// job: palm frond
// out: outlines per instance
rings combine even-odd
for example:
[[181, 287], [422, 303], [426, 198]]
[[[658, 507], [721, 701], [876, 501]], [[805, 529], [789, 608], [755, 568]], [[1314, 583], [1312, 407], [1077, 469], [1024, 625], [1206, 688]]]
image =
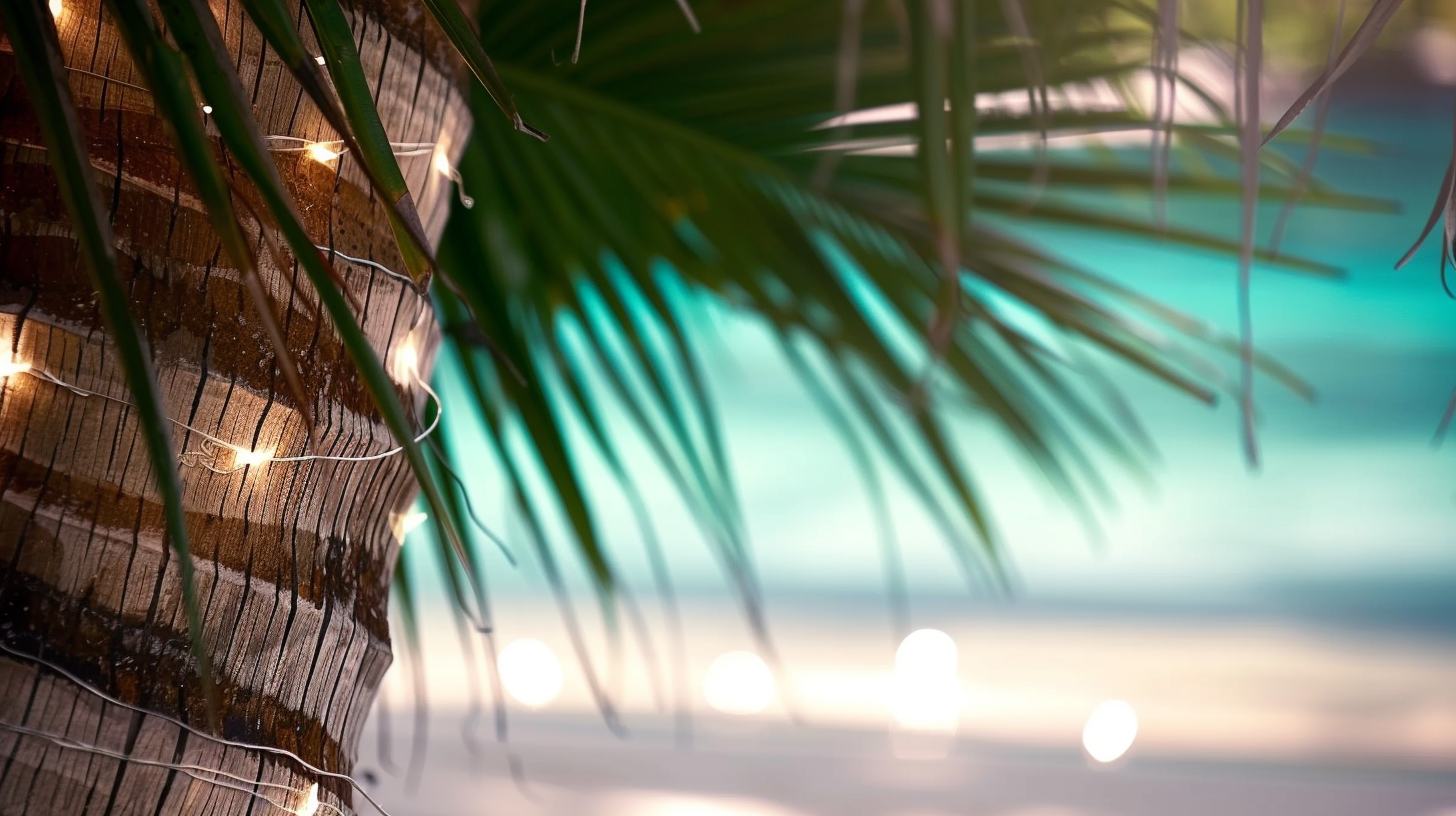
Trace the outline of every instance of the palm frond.
[[1327, 90], [1363, 56], [1374, 44], [1380, 33], [1403, 4], [1404, 0], [1375, 0], [1365, 18], [1340, 53], [1292, 104], [1264, 137], [1265, 144], [1274, 139], [1290, 125], [1314, 99]]
[[[715, 298], [761, 318], [795, 355], [822, 359], [828, 376], [816, 397], [863, 432], [939, 523], [973, 583], [997, 582], [1002, 554], [995, 527], [947, 418], [953, 404], [969, 405], [994, 420], [1086, 518], [1105, 495], [1095, 450], [1142, 474], [1145, 447], [1127, 435], [1126, 406], [1110, 395], [1087, 354], [1056, 354], [1008, 320], [998, 298], [1038, 315], [1057, 344], [1090, 348], [1137, 367], [1206, 403], [1237, 390], [1218, 358], [1240, 350], [1228, 337], [1014, 237], [1005, 225], [1021, 221], [1071, 225], [1237, 255], [1242, 244], [1217, 234], [1169, 228], [1095, 204], [1099, 194], [1151, 186], [1150, 168], [1089, 163], [1083, 154], [970, 153], [976, 135], [1038, 133], [1037, 114], [975, 113], [974, 95], [1025, 92], [1029, 83], [1019, 38], [994, 4], [975, 4], [949, 41], [934, 31], [936, 3], [909, 3], [916, 60], [913, 66], [893, 14], [882, 6], [788, 0], [698, 3], [703, 34], [688, 36], [668, 5], [643, 0], [593, 7], [593, 39], [577, 64], [557, 64], [575, 36], [575, 14], [500, 2], [482, 4], [484, 41], [502, 78], [530, 101], [534, 118], [554, 136], [548, 147], [510, 138], [508, 130], [482, 118], [461, 166], [477, 209], [457, 209], [447, 242], [459, 255], [445, 270], [474, 312], [496, 309], [487, 330], [522, 367], [528, 386], [513, 384], [496, 359], [461, 345], [466, 375], [486, 384], [493, 429], [514, 416], [523, 446], [569, 463], [586, 454], [566, 428], [581, 422], [588, 445], [609, 462], [617, 456], [593, 404], [608, 397], [619, 405], [675, 484], [756, 620], [759, 594], [730, 471], [720, 447], [715, 398], [702, 384], [691, 318], [694, 301]], [[1106, 1], [1019, 3], [1038, 44], [1046, 88], [1097, 81], [1120, 87], [1139, 67], [1117, 53], [1126, 32], [1099, 28]], [[950, 99], [949, 114], [860, 125], [843, 117], [847, 97], [860, 109]], [[1108, 131], [1156, 124], [1134, 109], [1059, 115], [1055, 126]], [[1179, 194], [1238, 195], [1239, 178], [1170, 171], [1165, 184]], [[1225, 130], [1169, 125], [1185, 149], [1238, 159]], [[601, 582], [600, 533], [569, 508], [574, 545]], [[1290, 163], [1263, 155], [1270, 183], [1252, 188], [1258, 199], [1293, 195]], [[862, 138], [920, 145], [919, 159], [861, 154]], [[1304, 273], [1337, 275], [1333, 267], [1258, 250], [1251, 256]], [[933, 328], [945, 310], [947, 286], [960, 319], [939, 355]], [[1255, 353], [1252, 365], [1304, 394], [1303, 385], [1267, 357]], [[912, 411], [925, 366], [938, 360], [927, 411]], [[1373, 206], [1317, 189], [1312, 200], [1336, 205]], [[585, 489], [569, 468], [547, 466], [577, 493]], [[499, 443], [496, 455], [510, 462], [522, 455]], [[1047, 191], [1034, 196], [1043, 164]]]
[[484, 49], [475, 33], [471, 29], [470, 22], [458, 3], [453, 0], [422, 0], [436, 21], [498, 109], [504, 113], [516, 130], [527, 133], [543, 141], [549, 138], [544, 133], [525, 122], [516, 107], [511, 93], [496, 71], [490, 57]]
[[389, 205], [387, 212], [409, 274], [417, 283], [426, 280], [432, 265], [428, 244], [410, 192], [396, 159], [363, 69], [348, 21], [336, 0], [307, 0], [304, 5], [315, 28], [325, 65], [361, 151], [361, 161], [377, 175], [380, 191]]
[[[139, 55], [138, 66], [153, 91], [154, 103], [171, 128], [174, 143], [222, 245], [239, 270], [274, 351], [275, 361], [311, 435], [315, 431], [311, 405], [260, 277], [255, 256], [236, 211], [232, 189], [216, 157], [199, 112], [202, 107], [191, 90], [181, 53], [163, 42], [147, 5], [126, 0], [114, 0], [112, 7], [129, 48]], [[227, 80], [232, 74], [211, 10], [199, 0], [172, 0], [159, 5], [176, 41], [193, 57], [192, 65], [199, 75], [199, 86], [220, 101], [214, 109], [220, 127], [236, 139], [238, 133], [247, 133], [241, 89]]]
[[1239, 0], [1240, 29], [1238, 34], [1236, 79], [1237, 117], [1240, 129], [1241, 170], [1242, 192], [1241, 199], [1238, 314], [1240, 341], [1240, 411], [1244, 456], [1251, 467], [1257, 467], [1259, 460], [1254, 411], [1254, 382], [1251, 278], [1257, 227], [1257, 192], [1260, 182], [1261, 164], [1259, 160], [1261, 117], [1263, 38], [1262, 0]]

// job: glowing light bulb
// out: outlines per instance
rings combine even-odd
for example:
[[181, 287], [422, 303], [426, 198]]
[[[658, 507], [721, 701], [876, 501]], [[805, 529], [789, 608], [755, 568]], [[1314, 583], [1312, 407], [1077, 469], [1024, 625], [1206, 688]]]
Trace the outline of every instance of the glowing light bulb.
[[745, 651], [735, 651], [722, 654], [712, 662], [704, 680], [704, 695], [711, 706], [721, 712], [739, 715], [755, 714], [766, 709], [775, 698], [776, 688], [772, 672], [758, 655]]
[[308, 157], [322, 164], [327, 164], [339, 158], [341, 154], [323, 143], [311, 143], [306, 146], [305, 151]]
[[31, 369], [31, 365], [27, 362], [17, 361], [11, 356], [0, 361], [0, 378], [7, 377], [19, 373], [27, 372]]
[[499, 655], [499, 670], [505, 690], [520, 703], [532, 707], [542, 706], [554, 700], [562, 689], [564, 678], [561, 664], [548, 646], [540, 641], [532, 639], [520, 639], [509, 644]]
[[397, 541], [403, 543], [407, 535], [430, 518], [427, 513], [415, 511], [401, 515], [391, 515], [391, 528]]
[[413, 337], [406, 337], [395, 352], [393, 367], [393, 374], [396, 382], [407, 383], [418, 378], [419, 355]]
[[212, 106], [205, 104], [203, 104], [201, 109], [204, 114], [208, 115], [212, 114], [213, 110]]
[[53, 18], [59, 18], [64, 9], [63, 0], [49, 0], [48, 8]]
[[270, 448], [254, 450], [250, 450], [234, 446], [234, 467], [240, 468], [260, 465], [272, 460], [276, 452], [276, 448]]
[[299, 816], [314, 816], [318, 809], [320, 804], [318, 793], [318, 783], [312, 783], [308, 788], [304, 802], [300, 804], [295, 813]]
[[439, 173], [448, 177], [453, 175], [453, 169], [448, 157], [443, 150], [437, 150], [433, 160], [433, 167]]
[[1098, 762], [1105, 763], [1113, 762], [1124, 755], [1134, 742], [1138, 728], [1138, 721], [1135, 711], [1127, 702], [1120, 700], [1109, 700], [1098, 705], [1089, 716], [1084, 728], [1083, 737], [1084, 746], [1089, 756]]

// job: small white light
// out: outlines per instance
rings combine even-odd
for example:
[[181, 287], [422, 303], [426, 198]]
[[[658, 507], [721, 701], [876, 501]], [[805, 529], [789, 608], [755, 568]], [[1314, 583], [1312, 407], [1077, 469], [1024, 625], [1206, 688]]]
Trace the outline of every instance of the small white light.
[[48, 8], [53, 18], [59, 18], [64, 9], [63, 0], [49, 0]]
[[315, 62], [321, 66], [327, 64], [324, 56], [320, 55], [315, 57]]
[[393, 515], [391, 519], [391, 528], [397, 541], [402, 544], [409, 533], [416, 529], [430, 518], [427, 513], [415, 511], [400, 515]]
[[252, 450], [233, 446], [234, 462], [234, 468], [240, 468], [260, 465], [272, 460], [276, 452], [276, 448], [271, 448]]
[[498, 662], [501, 679], [507, 693], [519, 702], [530, 707], [542, 706], [554, 700], [562, 689], [564, 678], [561, 665], [551, 649], [539, 640], [521, 639], [511, 643], [500, 653]]
[[203, 103], [202, 108], [202, 112], [206, 115], [211, 115], [213, 111], [212, 106]]
[[403, 384], [411, 384], [419, 378], [419, 355], [417, 347], [412, 336], [406, 336], [394, 353], [391, 373], [396, 381]]
[[704, 695], [711, 706], [721, 712], [739, 715], [747, 715], [761, 712], [772, 703], [776, 695], [776, 686], [771, 670], [757, 654], [745, 651], [733, 651], [721, 655], [712, 662], [704, 680]]
[[28, 362], [17, 361], [11, 356], [6, 359], [0, 360], [0, 378], [11, 376], [18, 373], [28, 372], [32, 367]]
[[318, 783], [312, 783], [308, 789], [306, 795], [304, 802], [299, 806], [295, 812], [299, 816], [314, 816], [319, 807], [318, 788]]
[[1089, 716], [1084, 728], [1083, 737], [1084, 746], [1089, 756], [1098, 762], [1109, 763], [1121, 758], [1134, 742], [1138, 729], [1138, 721], [1135, 711], [1127, 702], [1120, 700], [1109, 700], [1098, 705]]
[[341, 154], [323, 143], [311, 143], [306, 146], [305, 150], [308, 157], [320, 163], [327, 164], [339, 158]]
[[407, 340], [398, 351], [398, 362], [401, 370], [412, 374], [418, 371], [418, 353], [412, 341]]
[[458, 196], [461, 203], [466, 209], [473, 209], [474, 199], [465, 193], [463, 185], [463, 180], [459, 172], [451, 164], [447, 154], [443, 147], [437, 147], [432, 160], [433, 168], [439, 173], [455, 183]]

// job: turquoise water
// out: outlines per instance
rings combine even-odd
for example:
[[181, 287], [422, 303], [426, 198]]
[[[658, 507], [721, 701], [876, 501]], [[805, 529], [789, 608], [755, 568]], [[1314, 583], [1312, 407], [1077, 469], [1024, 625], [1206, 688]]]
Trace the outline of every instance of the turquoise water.
[[[1261, 267], [1254, 276], [1255, 341], [1310, 380], [1320, 394], [1309, 406], [1268, 381], [1261, 382], [1263, 467], [1251, 473], [1241, 454], [1234, 405], [1206, 409], [1131, 371], [1115, 372], [1162, 451], [1153, 490], [1110, 471], [1119, 505], [1103, 513], [1104, 535], [1096, 542], [995, 432], [967, 419], [960, 438], [990, 500], [1014, 563], [1018, 597], [1031, 600], [1092, 599], [1163, 603], [1253, 597], [1340, 604], [1358, 587], [1367, 609], [1403, 603], [1417, 616], [1441, 615], [1456, 584], [1456, 480], [1451, 450], [1434, 450], [1430, 440], [1456, 379], [1456, 305], [1439, 288], [1435, 240], [1402, 272], [1391, 269], [1423, 224], [1450, 152], [1450, 93], [1413, 90], [1397, 97], [1354, 94], [1337, 98], [1331, 130], [1373, 140], [1375, 155], [1326, 154], [1318, 175], [1340, 191], [1391, 199], [1402, 207], [1398, 215], [1304, 207], [1290, 223], [1285, 251], [1339, 265], [1349, 274], [1339, 283]], [[876, 534], [866, 495], [849, 457], [781, 360], [761, 326], [724, 308], [711, 308], [701, 328], [759, 567], [771, 597], [826, 592], [875, 593], [884, 582]], [[1060, 254], [1230, 330], [1235, 324], [1236, 266], [1230, 257], [1034, 224], [1014, 227]], [[629, 463], [643, 480], [677, 579], [686, 589], [713, 592], [723, 586], [716, 563], [667, 482], [641, 447], [629, 450]], [[925, 597], [958, 592], [961, 584], [943, 541], [911, 497], [899, 490], [891, 501], [912, 590]], [[646, 588], [649, 575], [634, 522], [603, 467], [587, 461], [609, 543], [629, 582]], [[1175, 199], [1172, 219], [1233, 234], [1238, 211], [1232, 203]], [[466, 474], [484, 515], [512, 534], [497, 472], [485, 464]], [[542, 592], [540, 574], [527, 559], [519, 570], [495, 569], [491, 581], [506, 592]], [[487, 459], [468, 425], [453, 423], [452, 439], [472, 462]], [[447, 360], [438, 374], [447, 400], [463, 395]], [[1260, 219], [1267, 230], [1276, 211], [1269, 207]]]

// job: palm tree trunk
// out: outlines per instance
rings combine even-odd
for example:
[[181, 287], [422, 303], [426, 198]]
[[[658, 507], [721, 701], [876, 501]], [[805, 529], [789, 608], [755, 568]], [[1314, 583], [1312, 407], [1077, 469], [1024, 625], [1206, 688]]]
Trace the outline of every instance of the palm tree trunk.
[[[317, 777], [297, 762], [204, 739], [163, 717], [211, 731], [188, 638], [175, 557], [163, 543], [163, 511], [134, 413], [118, 401], [85, 395], [18, 373], [0, 392], [0, 726], [0, 814], [211, 814], [262, 813], [304, 810], [307, 789], [317, 781], [322, 802], [352, 813], [353, 798], [345, 785]], [[202, 436], [176, 430], [207, 648], [215, 669], [222, 736], [239, 743], [281, 747], [326, 770], [349, 773], [363, 722], [390, 658], [386, 595], [398, 547], [392, 523], [415, 496], [405, 461], [273, 463], [220, 474], [203, 465], [230, 465], [231, 451], [204, 449]], [[359, 457], [393, 447], [336, 335], [292, 267], [264, 248], [259, 252], [264, 281], [305, 384], [319, 431], [310, 444], [294, 397], [284, 386], [256, 310], [179, 170], [170, 141], [98, 0], [66, 0], [57, 24], [99, 185], [112, 209], [121, 273], [151, 346], [168, 416], [243, 448]], [[13, 58], [4, 44], [0, 51], [0, 341], [22, 361], [90, 392], [124, 401], [128, 395], [91, 293]], [[468, 131], [460, 74], [437, 30], [406, 0], [355, 0], [346, 7], [389, 134], [397, 142], [430, 142], [454, 156]], [[316, 243], [402, 271], [384, 213], [349, 156], [334, 169], [296, 154], [275, 155]], [[211, 0], [265, 133], [323, 140], [334, 137], [233, 0]], [[376, 351], [387, 360], [410, 337], [428, 362], [436, 343], [429, 301], [408, 284], [367, 265], [335, 260]], [[427, 154], [400, 160], [430, 236], [440, 235], [452, 187]], [[223, 770], [248, 782], [164, 767], [148, 762]], [[421, 389], [404, 381], [401, 392], [421, 407]], [[63, 738], [100, 751], [59, 744], [39, 734]]]

